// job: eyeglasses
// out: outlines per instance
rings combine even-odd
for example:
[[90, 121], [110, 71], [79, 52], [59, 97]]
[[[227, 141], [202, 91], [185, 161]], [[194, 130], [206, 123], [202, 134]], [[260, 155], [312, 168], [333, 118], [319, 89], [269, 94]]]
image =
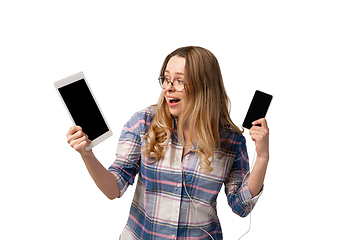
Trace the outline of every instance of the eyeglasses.
[[179, 92], [184, 91], [185, 87], [185, 85], [192, 85], [190, 84], [185, 84], [183, 80], [179, 79], [175, 79], [172, 81], [170, 81], [170, 79], [163, 76], [162, 76], [158, 78], [160, 85], [163, 89], [165, 89], [171, 85], [175, 88], [175, 90]]

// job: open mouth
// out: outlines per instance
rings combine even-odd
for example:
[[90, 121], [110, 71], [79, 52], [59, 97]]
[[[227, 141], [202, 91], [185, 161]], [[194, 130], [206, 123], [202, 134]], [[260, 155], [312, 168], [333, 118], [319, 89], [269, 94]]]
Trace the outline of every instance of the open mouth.
[[172, 103], [177, 103], [181, 101], [180, 99], [173, 98], [169, 98], [169, 102]]
[[182, 100], [178, 98], [168, 97], [168, 103], [169, 107], [174, 107], [178, 105], [181, 101]]

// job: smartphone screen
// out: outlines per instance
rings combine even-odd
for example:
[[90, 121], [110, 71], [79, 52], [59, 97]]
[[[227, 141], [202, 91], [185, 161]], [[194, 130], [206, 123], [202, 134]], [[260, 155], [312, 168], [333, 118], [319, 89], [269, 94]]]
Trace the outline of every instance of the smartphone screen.
[[257, 90], [255, 93], [247, 113], [243, 123], [243, 127], [249, 129], [253, 126], [252, 123], [254, 121], [265, 117], [268, 109], [270, 105], [272, 99], [272, 95]]

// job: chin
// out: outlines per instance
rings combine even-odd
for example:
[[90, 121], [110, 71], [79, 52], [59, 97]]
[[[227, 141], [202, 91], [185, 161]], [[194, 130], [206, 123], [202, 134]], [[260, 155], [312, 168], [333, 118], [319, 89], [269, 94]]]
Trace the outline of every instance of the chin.
[[177, 117], [179, 117], [182, 111], [180, 110], [182, 109], [175, 109], [169, 108], [169, 110], [172, 116]]
[[172, 111], [170, 110], [171, 115], [175, 117], [179, 117], [180, 113], [179, 111]]

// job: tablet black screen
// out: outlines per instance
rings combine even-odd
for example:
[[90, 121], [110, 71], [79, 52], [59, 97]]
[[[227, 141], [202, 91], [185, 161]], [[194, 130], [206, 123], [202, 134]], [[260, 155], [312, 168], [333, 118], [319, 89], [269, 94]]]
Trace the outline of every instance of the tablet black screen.
[[74, 120], [76, 125], [82, 127], [83, 132], [87, 134], [90, 140], [93, 140], [100, 136], [109, 130], [93, 97], [84, 79], [80, 80], [72, 83], [58, 89], [71, 115]]

